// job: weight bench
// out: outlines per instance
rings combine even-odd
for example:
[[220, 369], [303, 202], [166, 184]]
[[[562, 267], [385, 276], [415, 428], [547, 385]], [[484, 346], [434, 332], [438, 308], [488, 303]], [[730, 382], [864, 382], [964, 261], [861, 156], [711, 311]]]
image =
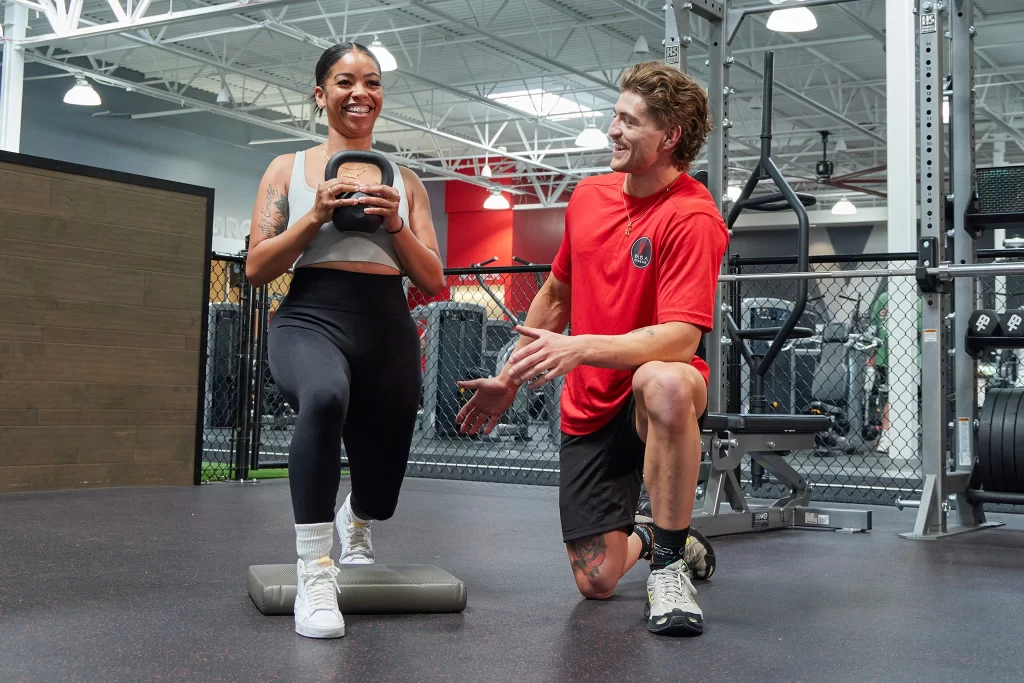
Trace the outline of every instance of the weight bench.
[[[855, 531], [871, 530], [872, 518], [871, 510], [849, 510], [808, 507], [812, 487], [779, 453], [813, 449], [816, 434], [830, 430], [830, 418], [824, 415], [728, 414], [709, 413], [705, 420], [702, 435], [702, 452], [710, 455], [702, 508], [696, 508], [690, 525], [708, 537], [771, 530], [789, 527]], [[768, 506], [750, 506], [744, 498], [735, 472], [744, 455], [748, 455], [779, 482], [789, 486], [791, 493]], [[728, 503], [731, 509], [722, 512], [722, 503]]]
[[[339, 606], [343, 614], [385, 614], [462, 612], [467, 605], [468, 593], [464, 583], [444, 570], [431, 565], [338, 565]], [[256, 607], [265, 615], [292, 615], [297, 588], [296, 564], [250, 565], [247, 576], [247, 587], [249, 595]]]

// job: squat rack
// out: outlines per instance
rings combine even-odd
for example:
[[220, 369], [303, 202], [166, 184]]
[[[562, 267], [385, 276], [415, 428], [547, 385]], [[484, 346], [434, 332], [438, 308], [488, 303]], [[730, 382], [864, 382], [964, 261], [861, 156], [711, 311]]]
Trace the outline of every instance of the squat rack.
[[[976, 361], [967, 351], [968, 324], [976, 301], [976, 274], [1019, 275], [1020, 264], [977, 265], [976, 240], [984, 229], [995, 224], [1021, 220], [1022, 213], [979, 205], [978, 176], [975, 166], [974, 0], [921, 0], [916, 8], [918, 33], [920, 192], [920, 235], [918, 243], [917, 280], [922, 301], [922, 340], [921, 349], [923, 469], [924, 479], [914, 530], [900, 535], [909, 539], [927, 540], [1002, 525], [985, 519], [983, 502], [1024, 503], [1024, 494], [978, 491], [972, 481], [978, 461], [991, 455], [979, 452], [979, 414], [977, 402]], [[947, 160], [941, 112], [943, 97], [949, 93], [951, 130]], [[947, 44], [951, 63], [951, 90], [945, 88]], [[948, 389], [955, 391], [953, 415], [947, 416]], [[947, 386], [946, 362], [953, 362], [951, 387]], [[1018, 415], [1005, 415], [1005, 420], [1017, 420]], [[1002, 348], [1014, 346], [1008, 339]], [[955, 522], [949, 517], [955, 509]]]

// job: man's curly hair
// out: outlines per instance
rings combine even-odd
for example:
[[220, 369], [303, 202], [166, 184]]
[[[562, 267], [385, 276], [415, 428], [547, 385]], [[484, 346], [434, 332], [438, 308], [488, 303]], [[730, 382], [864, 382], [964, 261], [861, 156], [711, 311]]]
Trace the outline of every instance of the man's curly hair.
[[620, 78], [619, 86], [621, 92], [632, 91], [639, 95], [645, 102], [648, 110], [660, 128], [669, 128], [675, 125], [681, 126], [681, 137], [673, 153], [673, 159], [677, 168], [683, 171], [687, 171], [702, 149], [713, 126], [710, 113], [707, 93], [698, 83], [681, 71], [657, 61], [648, 61], [628, 67]]

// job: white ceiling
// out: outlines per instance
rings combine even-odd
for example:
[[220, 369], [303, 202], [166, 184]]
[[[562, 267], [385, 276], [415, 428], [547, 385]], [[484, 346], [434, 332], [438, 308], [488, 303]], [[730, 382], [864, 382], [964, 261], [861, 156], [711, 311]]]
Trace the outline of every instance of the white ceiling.
[[[41, 40], [28, 47], [27, 58], [55, 68], [89, 74], [98, 81], [132, 87], [139, 97], [166, 99], [168, 116], [189, 109], [214, 112], [259, 126], [260, 135], [249, 142], [277, 153], [299, 148], [324, 134], [322, 124], [312, 124], [307, 98], [313, 87], [313, 66], [325, 46], [346, 39], [369, 44], [376, 35], [396, 57], [400, 70], [384, 74], [385, 110], [376, 127], [376, 145], [404, 158], [415, 168], [447, 175], [468, 165], [477, 171], [486, 154], [497, 177], [516, 177], [522, 202], [554, 202], [581, 177], [606, 168], [607, 151], [581, 152], [573, 141], [588, 119], [554, 120], [529, 116], [488, 99], [492, 95], [534, 88], [556, 93], [603, 114], [596, 123], [606, 130], [617, 92], [614, 85], [623, 68], [640, 60], [660, 59], [664, 34], [662, 0], [273, 0], [262, 6], [185, 0], [133, 0], [37, 0], [16, 0], [50, 12], [55, 18], [81, 10], [79, 29], [107, 24], [105, 35]], [[730, 71], [732, 128], [730, 155], [737, 180], [752, 166], [759, 127], [762, 60], [766, 48], [775, 50], [774, 153], [785, 173], [806, 190], [828, 197], [839, 191], [816, 185], [813, 167], [823, 151], [819, 131], [828, 130], [836, 175], [885, 165], [885, 107], [884, 0], [863, 0], [813, 8], [819, 28], [799, 35], [778, 33], [765, 28], [766, 14], [746, 18], [731, 48], [737, 63]], [[991, 165], [995, 141], [1005, 140], [1005, 163], [1024, 163], [1024, 53], [1019, 42], [1024, 16], [1021, 0], [975, 0], [978, 166]], [[693, 18], [694, 41], [687, 51], [687, 70], [706, 85], [707, 23]], [[134, 26], [116, 25], [115, 7], [144, 21], [168, 13], [209, 12], [206, 16]], [[54, 33], [42, 13], [30, 12], [29, 39]], [[640, 34], [651, 48], [647, 54], [633, 53]], [[216, 97], [226, 85], [232, 103], [217, 106]], [[731, 6], [763, 4], [765, 0], [739, 0]], [[884, 193], [884, 182], [861, 185]], [[884, 180], [884, 169], [863, 179]], [[885, 200], [862, 195], [865, 204]], [[838, 138], [847, 150], [833, 151]]]

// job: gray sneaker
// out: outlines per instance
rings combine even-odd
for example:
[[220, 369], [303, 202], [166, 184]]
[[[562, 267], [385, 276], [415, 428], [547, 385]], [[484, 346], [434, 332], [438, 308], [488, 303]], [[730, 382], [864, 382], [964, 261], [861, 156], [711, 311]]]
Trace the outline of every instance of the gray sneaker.
[[683, 557], [685, 565], [693, 579], [700, 580], [708, 580], [714, 573], [716, 566], [716, 559], [714, 551], [708, 539], [691, 527], [688, 535]]
[[338, 564], [373, 564], [375, 559], [371, 539], [371, 526], [369, 522], [358, 522], [352, 514], [350, 505], [351, 495], [350, 493], [336, 516], [335, 525], [341, 541], [341, 552]]
[[653, 570], [648, 579], [647, 587], [648, 599], [645, 605], [645, 616], [648, 620], [647, 627], [650, 632], [661, 635], [678, 636], [693, 636], [703, 634], [703, 613], [695, 601], [696, 591], [691, 582], [685, 563], [680, 559], [662, 569]]

